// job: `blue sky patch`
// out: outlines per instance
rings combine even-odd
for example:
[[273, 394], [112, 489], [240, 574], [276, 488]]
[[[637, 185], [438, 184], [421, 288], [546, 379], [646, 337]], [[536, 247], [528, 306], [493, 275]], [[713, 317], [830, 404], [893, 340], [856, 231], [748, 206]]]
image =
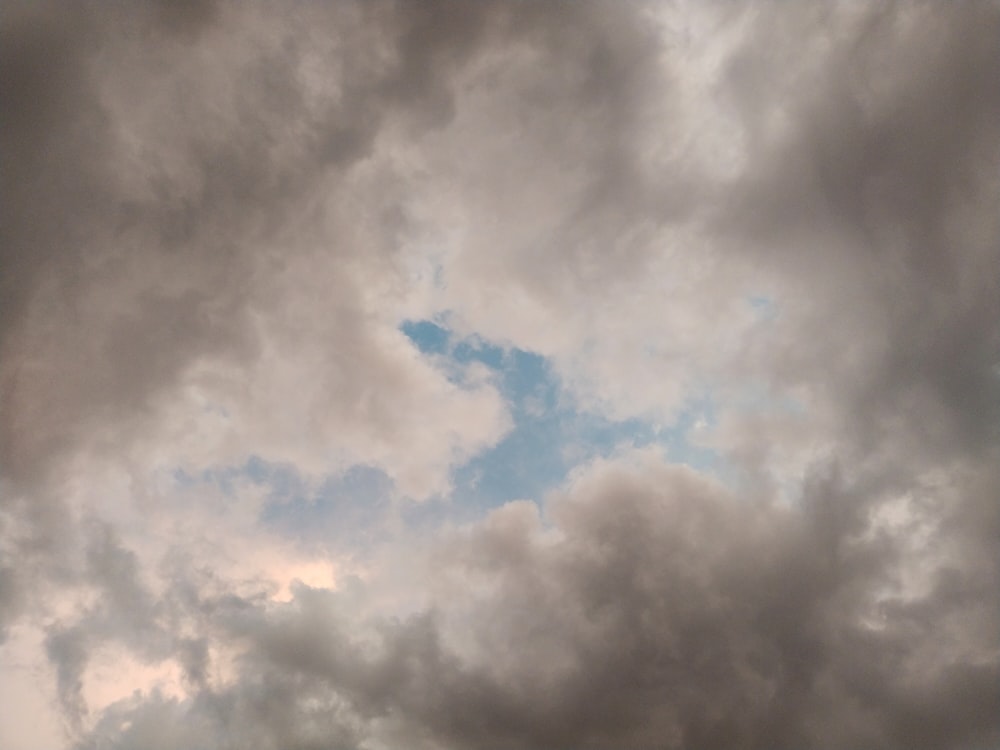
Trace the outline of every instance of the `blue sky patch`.
[[321, 546], [332, 545], [341, 550], [362, 551], [380, 538], [384, 526], [383, 522], [392, 508], [393, 482], [381, 469], [358, 464], [342, 474], [328, 478], [317, 488], [311, 491], [301, 486], [298, 491], [286, 496], [276, 493], [271, 501], [263, 509], [260, 520], [270, 528], [305, 542]]
[[771, 321], [778, 317], [779, 311], [779, 307], [776, 301], [772, 297], [765, 295], [749, 295], [746, 299], [746, 301], [753, 311], [756, 318], [760, 321]]
[[641, 419], [613, 421], [591, 412], [581, 411], [570, 394], [563, 387], [547, 358], [516, 348], [504, 348], [476, 337], [456, 338], [445, 326], [429, 321], [407, 321], [400, 328], [423, 353], [460, 365], [479, 362], [496, 372], [496, 382], [511, 411], [515, 427], [498, 444], [459, 467], [453, 475], [453, 499], [471, 511], [495, 506], [514, 499], [542, 500], [545, 493], [560, 485], [573, 468], [593, 458], [609, 455], [624, 447], [662, 446], [670, 459], [688, 464], [709, 471], [718, 460], [713, 452], [690, 445], [685, 436], [699, 419], [712, 419], [710, 399], [695, 399], [670, 427], [662, 428]]
[[480, 363], [494, 372], [496, 385], [509, 407], [514, 427], [499, 443], [453, 470], [451, 495], [420, 503], [400, 502], [390, 477], [380, 469], [359, 464], [316, 485], [307, 483], [292, 467], [253, 456], [239, 466], [214, 468], [193, 475], [178, 467], [173, 473], [174, 482], [185, 489], [209, 483], [231, 496], [239, 480], [267, 488], [267, 497], [259, 519], [270, 529], [313, 545], [335, 544], [339, 549], [363, 550], [382, 536], [393, 517], [412, 528], [433, 527], [445, 520], [472, 520], [486, 510], [520, 498], [540, 502], [548, 492], [560, 486], [575, 467], [599, 457], [608, 457], [623, 449], [659, 446], [669, 460], [690, 465], [703, 472], [725, 473], [715, 452], [692, 444], [687, 435], [700, 422], [714, 423], [714, 404], [708, 394], [692, 399], [671, 424], [664, 427], [642, 419], [614, 421], [592, 412], [580, 410], [547, 359], [530, 351], [502, 347], [475, 336], [458, 338], [446, 326], [430, 321], [408, 321], [399, 328], [424, 354], [435, 359], [437, 365], [454, 375], [472, 363]]

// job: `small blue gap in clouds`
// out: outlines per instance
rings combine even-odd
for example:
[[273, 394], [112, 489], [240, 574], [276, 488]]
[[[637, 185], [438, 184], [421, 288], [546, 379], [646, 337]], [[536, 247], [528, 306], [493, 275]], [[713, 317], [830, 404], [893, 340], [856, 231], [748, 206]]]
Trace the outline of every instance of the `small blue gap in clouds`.
[[448, 330], [430, 321], [423, 320], [419, 321], [406, 321], [400, 326], [400, 330], [415, 344], [420, 351], [426, 354], [443, 354], [447, 353], [450, 334]]
[[303, 491], [304, 484], [295, 469], [289, 465], [268, 462], [256, 455], [251, 455], [243, 464], [206, 469], [192, 474], [182, 467], [175, 468], [171, 473], [171, 477], [180, 488], [187, 489], [202, 485], [212, 485], [219, 489], [227, 496], [235, 493], [235, 484], [240, 480], [246, 480], [255, 485], [268, 487], [272, 498], [288, 497]]
[[[541, 500], [546, 492], [560, 485], [574, 467], [599, 456], [608, 456], [621, 447], [643, 447], [655, 444], [662, 445], [670, 459], [686, 463], [698, 469], [714, 469], [718, 458], [713, 451], [689, 445], [686, 434], [711, 406], [709, 398], [694, 400], [669, 428], [662, 430], [645, 420], [635, 419], [612, 421], [596, 414], [580, 411], [563, 388], [549, 362], [541, 355], [515, 348], [503, 348], [473, 336], [453, 342], [451, 333], [444, 326], [428, 321], [407, 321], [400, 328], [423, 353], [446, 356], [458, 365], [480, 362], [495, 372], [497, 386], [511, 409], [515, 427], [496, 445], [475, 457], [454, 471], [452, 497], [461, 499], [466, 511], [472, 512], [516, 499]], [[415, 512], [419, 517], [433, 512], [425, 508]]]
[[257, 520], [270, 531], [317, 548], [335, 547], [339, 552], [362, 554], [387, 531], [386, 522], [390, 515], [395, 494], [391, 478], [382, 470], [364, 465], [353, 466], [344, 473], [328, 476], [318, 484], [303, 477], [291, 465], [272, 462], [255, 455], [239, 465], [191, 473], [182, 468], [174, 469], [171, 474], [178, 487], [187, 490], [206, 485], [220, 489], [226, 497], [235, 497], [238, 482], [249, 483], [265, 490], [266, 494]]
[[776, 301], [770, 296], [758, 294], [755, 294], [746, 296], [746, 302], [754, 312], [756, 318], [760, 321], [770, 321], [776, 319], [779, 313], [779, 307]]
[[380, 469], [358, 464], [342, 474], [328, 477], [316, 490], [296, 493], [286, 497], [276, 497], [263, 508], [260, 520], [270, 528], [300, 540], [321, 545], [333, 544], [340, 550], [360, 551], [376, 540], [383, 527], [382, 523], [391, 509], [393, 486], [391, 478]]

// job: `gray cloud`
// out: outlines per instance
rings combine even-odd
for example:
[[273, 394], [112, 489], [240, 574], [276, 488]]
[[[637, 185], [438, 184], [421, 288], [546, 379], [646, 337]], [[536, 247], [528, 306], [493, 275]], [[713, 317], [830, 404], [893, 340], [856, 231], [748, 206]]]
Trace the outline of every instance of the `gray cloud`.
[[[300, 251], [290, 237], [305, 235], [336, 265], [377, 260], [386, 249], [353, 232], [321, 233], [322, 211], [312, 196], [348, 182], [351, 167], [370, 153], [384, 115], [419, 76], [425, 93], [407, 111], [447, 101], [447, 85], [420, 44], [402, 44], [404, 56], [384, 63], [375, 55], [377, 45], [416, 33], [421, 21], [380, 6], [302, 7], [272, 27], [273, 16], [221, 5], [169, 4], [64, 9], [46, 4], [9, 8], [3, 18], [4, 178], [0, 344], [0, 466], [8, 483], [1, 498], [12, 529], [32, 526], [16, 543], [17, 572], [5, 577], [4, 592], [32, 589], [19, 578], [39, 578], [47, 561], [32, 562], [38, 547], [47, 556], [74, 545], [66, 536], [69, 510], [62, 505], [61, 467], [84, 445], [115, 453], [144, 435], [161, 399], [200, 360], [220, 361], [242, 369], [261, 357], [254, 315], [281, 317], [272, 282]], [[335, 345], [329, 356], [338, 375], [331, 384], [349, 410], [377, 378], [370, 367], [385, 367], [363, 327], [354, 279], [334, 274], [325, 293], [339, 300]], [[317, 96], [301, 78], [308, 55], [330, 54], [330, 46], [351, 61], [332, 91]], [[371, 21], [386, 14], [397, 21], [385, 29]], [[461, 45], [466, 36], [457, 28], [450, 43]], [[391, 372], [383, 381], [382, 391], [394, 388]]]
[[[15, 9], [5, 21], [5, 96], [14, 118], [4, 128], [5, 173], [14, 189], [5, 203], [5, 284], [2, 460], [9, 478], [36, 476], [58, 454], [89, 438], [95, 422], [115, 420], [124, 430], [198, 358], [234, 356], [242, 362], [256, 355], [248, 311], [262, 304], [261, 277], [285, 266], [296, 224], [311, 222], [303, 231], [314, 234], [318, 207], [309, 208], [311, 191], [336, 189], [337, 178], [369, 153], [385, 113], [404, 92], [418, 91], [418, 105], [439, 109], [447, 100], [446, 78], [439, 77], [422, 44], [405, 40], [420, 33], [420, 16], [383, 30], [366, 17], [386, 12], [377, 6], [302, 7], [273, 29], [260, 28], [271, 20], [232, 8], [204, 11], [199, 3], [148, 11], [146, 7], [81, 9], [79, 20], [53, 9]], [[328, 54], [331, 43], [352, 62], [332, 91], [310, 104], [300, 68], [308, 54]], [[332, 257], [362, 257], [385, 248], [351, 247], [352, 237], [322, 237]], [[399, 36], [401, 56], [383, 65], [364, 44], [391, 43]], [[357, 306], [350, 280], [333, 280], [345, 310]], [[463, 44], [465, 24], [443, 41]], [[178, 27], [202, 26], [198, 35], [172, 33]], [[367, 34], [365, 41], [351, 40], [352, 26]]]
[[[686, 41], [654, 31], [651, 9], [638, 4], [453, 2], [255, 6], [185, 2], [124, 6], [14, 7], [0, 23], [3, 200], [0, 242], [0, 628], [29, 617], [45, 624], [45, 649], [76, 748], [559, 747], [980, 749], [1000, 742], [997, 642], [1000, 429], [1000, 188], [995, 169], [1000, 149], [1000, 11], [995, 4], [776, 5], [706, 11], [713, 32], [737, 39], [700, 95], [730, 114], [742, 162], [723, 178], [693, 154], [702, 123], [683, 104]], [[603, 376], [634, 370], [625, 330], [632, 324], [680, 341], [674, 358], [727, 396], [749, 382], [780, 398], [791, 393], [804, 416], [723, 413], [717, 443], [739, 473], [730, 489], [657, 461], [592, 466], [544, 505], [510, 504], [474, 525], [400, 543], [374, 581], [329, 591], [300, 587], [291, 605], [274, 604], [261, 582], [229, 580], [176, 549], [170, 565], [123, 541], [123, 530], [70, 500], [102, 461], [133, 471], [127, 501], [143, 512], [164, 499], [143, 500], [130, 449], [188, 429], [163, 426], [199, 366], [251, 404], [243, 427], [263, 453], [294, 432], [322, 453], [334, 432], [378, 445], [364, 456], [419, 451], [423, 415], [407, 401], [423, 382], [387, 351], [371, 319], [406, 285], [405, 248], [447, 234], [450, 221], [471, 229], [442, 271], [457, 319], [509, 340], [523, 299], [541, 311], [526, 348], [546, 338], [580, 344], [568, 359]], [[88, 664], [107, 645], [120, 646], [144, 664], [178, 663], [188, 698], [154, 691], [120, 701], [89, 720], [84, 693]], [[729, 297], [759, 292], [772, 295], [777, 314], [760, 332], [727, 349]], [[670, 251], [696, 286], [633, 316], [625, 297], [669, 265]], [[394, 593], [417, 578], [419, 607], [406, 616], [373, 615], [382, 587]], [[246, 396], [280, 366], [298, 369], [274, 401]], [[769, 463], [806, 444], [805, 473], [782, 479]], [[87, 603], [53, 618], [43, 603], [69, 592], [89, 591]], [[391, 563], [412, 554], [422, 573], [394, 571]], [[314, 382], [324, 397], [294, 402]], [[593, 353], [600, 335], [616, 346]]]
[[[439, 537], [429, 562], [439, 590], [432, 610], [400, 619], [358, 622], [351, 594], [301, 589], [292, 605], [272, 611], [249, 602], [217, 611], [216, 624], [248, 644], [239, 679], [221, 690], [204, 689], [184, 705], [166, 701], [116, 706], [81, 747], [135, 745], [143, 726], [167, 721], [206, 729], [208, 746], [301, 747], [343, 742], [369, 747], [391, 746], [404, 738], [419, 747], [814, 747], [980, 747], [996, 741], [997, 665], [992, 659], [996, 614], [969, 572], [942, 566], [930, 591], [909, 599], [889, 594], [909, 560], [904, 538], [866, 534], [870, 492], [833, 469], [815, 475], [799, 508], [752, 505], [687, 470], [649, 463], [641, 468], [601, 467], [550, 506], [550, 526], [544, 526], [532, 504], [509, 505], [472, 527]], [[982, 585], [997, 583], [988, 563], [976, 571]]]
[[[1000, 156], [1000, 98], [990, 80], [1000, 61], [995, 40], [1000, 14], [993, 3], [971, 3], [941, 14], [925, 4], [902, 4], [863, 16], [831, 50], [818, 53], [823, 63], [790, 84], [791, 96], [776, 101], [758, 89], [780, 75], [765, 43], [750, 47], [732, 62], [733, 89], [742, 94], [749, 133], [765, 130], [761, 122], [779, 108], [788, 123], [778, 135], [763, 133], [750, 143], [754, 157], [741, 184], [723, 206], [720, 220], [744, 247], [752, 239], [778, 266], [791, 271], [807, 300], [806, 335], [794, 336], [778, 372], [815, 383], [818, 364], [837, 398], [853, 407], [844, 411], [869, 447], [900, 427], [900, 418], [938, 453], [957, 443], [961, 452], [996, 439], [1000, 385], [995, 369], [1000, 357], [1000, 280], [995, 272], [997, 226], [986, 206], [998, 199], [998, 183], [988, 166]], [[803, 12], [772, 26], [770, 14], [762, 18], [760, 37], [796, 35], [815, 40], [829, 13]], [[827, 356], [831, 345], [848, 354], [838, 360]]]
[[[83, 693], [83, 679], [91, 652], [109, 642], [119, 642], [146, 662], [156, 662], [173, 655], [175, 647], [169, 634], [162, 626], [162, 606], [139, 578], [141, 569], [135, 553], [122, 547], [114, 530], [105, 523], [91, 522], [85, 532], [84, 568], [78, 578], [100, 593], [95, 602], [73, 616], [70, 623], [52, 625], [46, 640], [47, 655], [56, 668], [58, 694], [71, 728], [79, 729], [88, 709]], [[185, 657], [191, 652], [185, 642], [179, 645]]]

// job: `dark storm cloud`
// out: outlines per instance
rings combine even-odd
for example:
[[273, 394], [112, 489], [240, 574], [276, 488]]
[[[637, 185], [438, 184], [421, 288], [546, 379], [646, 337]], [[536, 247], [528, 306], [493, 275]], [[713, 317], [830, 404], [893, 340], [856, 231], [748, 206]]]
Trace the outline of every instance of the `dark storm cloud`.
[[[114, 708], [83, 747], [140, 745], [144, 727], [168, 722], [205, 729], [207, 746], [225, 746], [239, 736], [247, 747], [311, 747], [343, 737], [362, 746], [513, 748], [523, 747], [820, 748], [954, 748], [986, 746], [997, 740], [998, 668], [990, 656], [996, 614], [944, 581], [925, 596], [904, 602], [886, 594], [908, 560], [897, 539], [865, 535], [869, 488], [848, 486], [834, 468], [814, 477], [799, 509], [750, 505], [686, 470], [649, 464], [641, 469], [602, 468], [551, 505], [552, 527], [545, 528], [531, 504], [510, 505], [473, 527], [441, 537], [431, 563], [440, 593], [435, 609], [403, 619], [358, 623], [350, 594], [300, 589], [293, 605], [276, 612], [248, 604], [223, 612], [216, 622], [249, 645], [239, 680], [219, 691], [203, 690], [184, 705], [162, 700]], [[952, 646], [940, 631], [943, 622], [968, 651], [948, 658]], [[184, 730], [165, 748], [189, 741]], [[966, 615], [948, 614], [958, 604]]]
[[[155, 6], [13, 7], [4, 18], [4, 208], [2, 324], [4, 417], [0, 439], [0, 461], [8, 478], [37, 476], [54, 455], [82, 439], [88, 424], [97, 418], [127, 420], [200, 355], [252, 354], [252, 335], [244, 318], [254, 276], [270, 242], [304, 217], [292, 210], [326, 173], [346, 170], [370, 151], [386, 106], [416, 85], [422, 96], [413, 109], [447, 106], [446, 81], [420, 44], [403, 45], [402, 55], [382, 71], [360, 47], [356, 75], [337, 82], [342, 99], [307, 112], [295, 70], [303, 52], [295, 35], [311, 24], [323, 25], [334, 38], [341, 26], [362, 23], [374, 45], [383, 33], [364, 18], [384, 11], [375, 6], [300, 7], [276, 27], [275, 39], [233, 38], [219, 31], [220, 23], [240, 24], [240, 10], [171, 3]], [[199, 53], [210, 67], [202, 77], [184, 61]], [[405, 39], [423, 33], [402, 19], [394, 33]], [[168, 291], [155, 275], [157, 268], [176, 281]], [[460, 44], [465, 38], [463, 25], [443, 41]], [[135, 156], [130, 138], [146, 153]]]
[[[781, 273], [788, 273], [812, 306], [802, 335], [789, 337], [776, 374], [811, 382], [827, 380], [865, 450], [900, 429], [921, 433], [913, 442], [940, 455], [954, 446], [960, 453], [995, 441], [1000, 420], [1000, 283], [997, 221], [989, 207], [1000, 200], [995, 166], [1000, 158], [1000, 90], [993, 84], [1000, 65], [1000, 9], [994, 3], [964, 3], [947, 9], [916, 2], [882, 6], [832, 30], [832, 49], [816, 51], [798, 78], [783, 70], [797, 48], [790, 38], [818, 39], [833, 10], [812, 5], [763, 15], [752, 33], [756, 41], [731, 62], [732, 88], [743, 102], [752, 157], [745, 177], [720, 208], [720, 222], [744, 247], [752, 240]], [[779, 115], [788, 123], [776, 135], [762, 123]], [[767, 95], [766, 86], [789, 79], [779, 99]], [[829, 356], [831, 347], [849, 354], [841, 359]]]
[[[91, 76], [91, 61], [102, 38], [98, 14], [44, 6], [25, 10], [16, 8], [5, 14], [3, 51], [11, 59], [3, 66], [8, 118], [4, 126], [5, 189], [3, 259], [5, 288], [2, 324], [4, 416], [1, 459], [5, 474], [18, 479], [36, 476], [49, 456], [68, 441], [86, 411], [106, 408], [126, 381], [110, 382], [123, 367], [143, 367], [157, 347], [136, 346], [141, 342], [113, 342], [100, 352], [104, 331], [75, 328], [82, 323], [75, 309], [88, 285], [87, 257], [96, 255], [98, 261], [123, 263], [126, 259], [101, 243], [122, 243], [115, 231], [128, 207], [129, 197], [118, 193], [108, 172], [116, 157], [112, 126], [101, 106], [99, 85]], [[48, 332], [50, 347], [31, 346], [29, 320], [46, 315], [56, 318], [61, 328], [70, 327], [73, 338], [83, 338], [92, 350], [75, 353], [60, 331]], [[155, 244], [159, 232], [141, 239]], [[47, 284], [47, 298], [37, 299]]]

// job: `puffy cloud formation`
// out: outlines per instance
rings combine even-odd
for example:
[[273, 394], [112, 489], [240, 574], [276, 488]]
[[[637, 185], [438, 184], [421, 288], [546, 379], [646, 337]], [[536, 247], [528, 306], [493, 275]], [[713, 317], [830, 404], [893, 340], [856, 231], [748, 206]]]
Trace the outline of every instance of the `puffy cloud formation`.
[[[10, 3], [0, 21], [0, 168], [5, 186], [0, 229], [0, 698], [14, 718], [0, 722], [0, 744], [19, 750], [382, 748], [936, 748], [978, 750], [1000, 742], [1000, 421], [1000, 8], [995, 3], [783, 4], [444, 1], [253, 4], [189, 1], [122, 4]], [[499, 364], [462, 354], [483, 343], [541, 357], [558, 387], [559, 406], [662, 437], [586, 456], [546, 494], [490, 507], [456, 473], [525, 428], [520, 416], [554, 407], [503, 387]], [[435, 354], [405, 330], [414, 320], [436, 321], [452, 343]], [[715, 457], [700, 467], [667, 450], [667, 439]]]

